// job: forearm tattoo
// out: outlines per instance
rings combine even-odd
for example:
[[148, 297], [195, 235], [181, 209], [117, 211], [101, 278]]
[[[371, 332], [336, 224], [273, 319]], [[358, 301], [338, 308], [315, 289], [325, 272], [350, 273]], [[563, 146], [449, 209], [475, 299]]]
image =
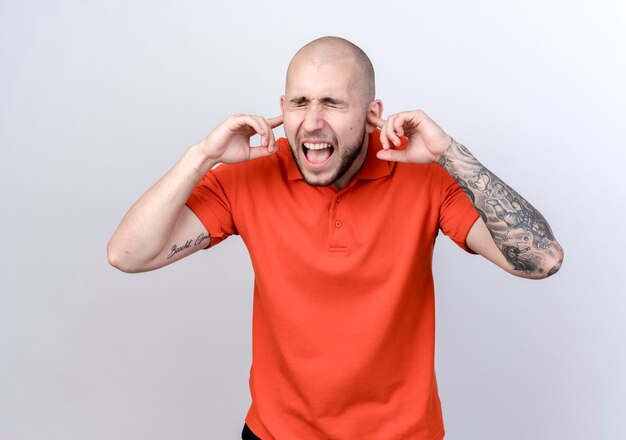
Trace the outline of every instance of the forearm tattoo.
[[182, 252], [193, 247], [201, 246], [202, 245], [207, 246], [210, 242], [210, 235], [208, 234], [201, 233], [195, 240], [191, 239], [186, 241], [185, 243], [181, 245], [173, 244], [170, 249], [167, 259], [170, 259], [181, 252]]
[[[453, 178], [470, 199], [485, 223], [499, 249], [515, 270], [534, 276], [549, 276], [557, 272], [563, 260], [554, 256], [562, 255], [562, 251], [544, 217], [527, 201], [474, 158], [467, 148], [452, 139], [451, 144], [437, 161]], [[550, 265], [546, 263], [556, 259], [558, 263]]]

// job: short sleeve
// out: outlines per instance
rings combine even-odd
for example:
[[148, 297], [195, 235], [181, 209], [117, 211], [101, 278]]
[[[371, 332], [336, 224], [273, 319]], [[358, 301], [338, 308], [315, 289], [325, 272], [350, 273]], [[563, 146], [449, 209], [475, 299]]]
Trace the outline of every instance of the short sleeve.
[[224, 168], [228, 165], [221, 165], [206, 173], [205, 175], [196, 186], [187, 200], [186, 204], [200, 220], [207, 230], [211, 238], [210, 248], [230, 236], [237, 233], [233, 219], [231, 205], [226, 191], [223, 184], [225, 177]]
[[441, 169], [441, 200], [439, 214], [439, 226], [443, 233], [452, 239], [456, 244], [469, 253], [476, 254], [466, 244], [467, 235], [479, 216], [467, 195], [463, 191], [460, 187], [445, 170]]

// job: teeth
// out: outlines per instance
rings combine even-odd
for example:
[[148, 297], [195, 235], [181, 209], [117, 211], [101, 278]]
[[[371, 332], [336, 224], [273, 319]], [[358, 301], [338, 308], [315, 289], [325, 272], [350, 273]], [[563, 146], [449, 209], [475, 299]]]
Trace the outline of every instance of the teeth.
[[313, 143], [304, 143], [304, 145], [307, 149], [316, 150], [322, 150], [320, 149], [330, 148], [331, 146], [330, 144], [322, 143], [315, 144]]

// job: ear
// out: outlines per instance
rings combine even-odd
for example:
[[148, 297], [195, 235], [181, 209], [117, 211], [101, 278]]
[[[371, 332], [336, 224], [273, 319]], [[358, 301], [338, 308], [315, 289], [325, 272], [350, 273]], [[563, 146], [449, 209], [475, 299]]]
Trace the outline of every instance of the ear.
[[283, 94], [280, 98], [280, 108], [282, 114], [284, 111], [284, 107], [285, 97]]
[[[383, 113], [383, 104], [380, 99], [376, 99], [368, 104], [367, 114], [375, 116], [377, 118], [381, 118]], [[378, 128], [366, 121], [366, 133], [373, 133]]]

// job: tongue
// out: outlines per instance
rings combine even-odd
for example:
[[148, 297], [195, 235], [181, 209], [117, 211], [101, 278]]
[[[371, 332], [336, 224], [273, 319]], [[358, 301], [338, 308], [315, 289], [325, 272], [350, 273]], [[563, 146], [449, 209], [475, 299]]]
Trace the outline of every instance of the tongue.
[[332, 152], [332, 148], [322, 148], [324, 149], [317, 150], [307, 149], [307, 159], [312, 163], [316, 164], [321, 163], [327, 160], [331, 156]]

